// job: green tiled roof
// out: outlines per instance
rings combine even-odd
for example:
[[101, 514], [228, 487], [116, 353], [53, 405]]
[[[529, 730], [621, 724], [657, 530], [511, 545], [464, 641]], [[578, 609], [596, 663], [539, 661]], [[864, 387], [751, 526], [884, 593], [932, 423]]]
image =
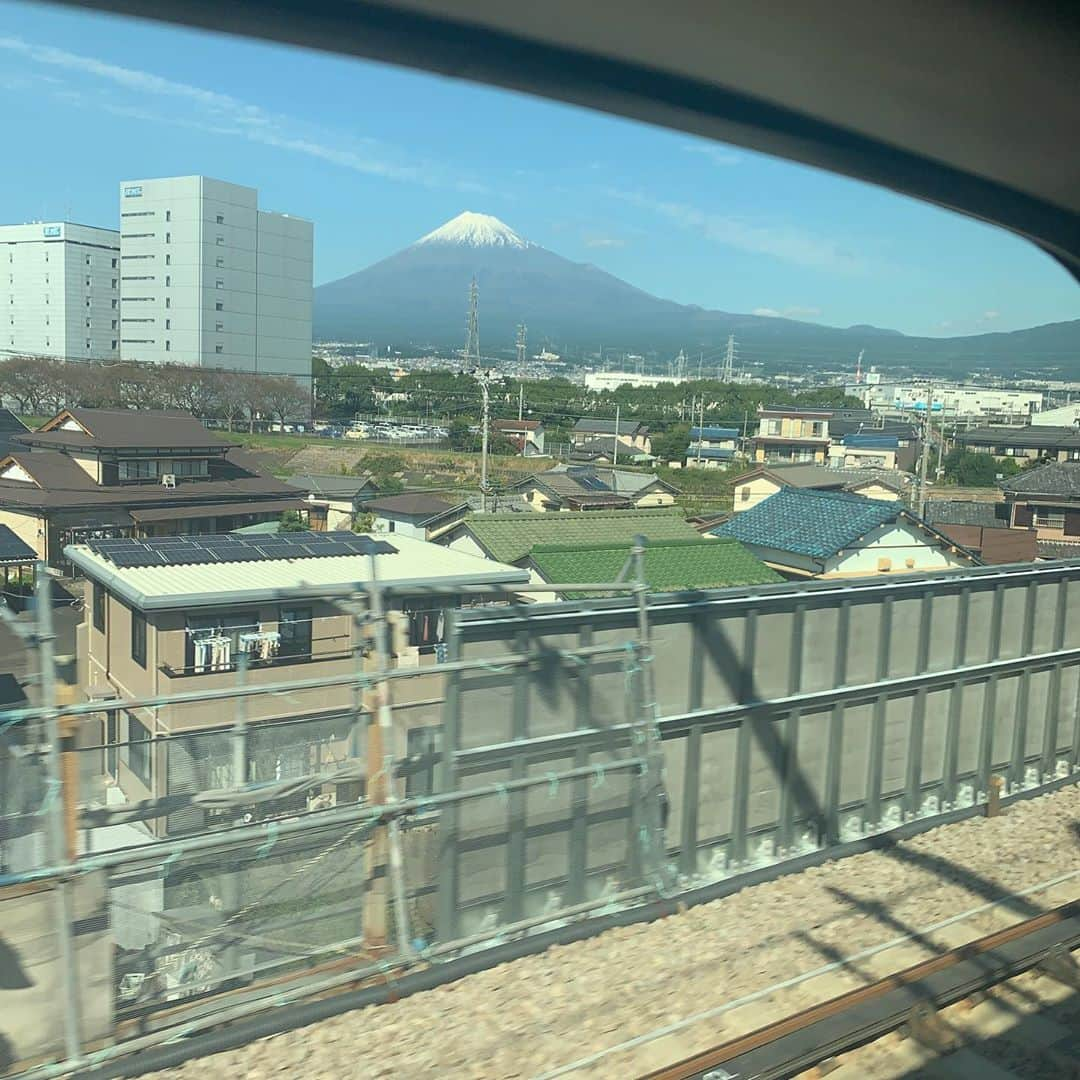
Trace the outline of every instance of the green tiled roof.
[[479, 515], [468, 518], [466, 524], [494, 560], [512, 564], [525, 557], [537, 545], [578, 546], [582, 544], [622, 544], [629, 547], [635, 536], [642, 535], [652, 542], [682, 539], [700, 540], [699, 534], [675, 507], [644, 510], [502, 513]]
[[[733, 539], [704, 540], [699, 539], [652, 542], [645, 548], [645, 576], [651, 590], [663, 592], [765, 584], [782, 581], [781, 577], [754, 556], [740, 543]], [[558, 545], [543, 545], [532, 548], [531, 559], [545, 580], [555, 583], [601, 583], [615, 580], [626, 562], [630, 544], [579, 544], [574, 546]], [[564, 594], [567, 598], [579, 598], [571, 591]]]

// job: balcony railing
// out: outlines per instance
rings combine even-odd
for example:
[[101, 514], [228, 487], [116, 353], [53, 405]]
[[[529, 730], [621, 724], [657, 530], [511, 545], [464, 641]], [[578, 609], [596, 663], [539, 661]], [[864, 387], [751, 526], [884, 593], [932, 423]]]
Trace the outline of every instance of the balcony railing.
[[[354, 652], [353, 648], [342, 648], [327, 652], [279, 654], [266, 659], [249, 657], [247, 661], [248, 670], [252, 671], [256, 669], [335, 661], [353, 658]], [[239, 655], [226, 663], [199, 665], [187, 665], [176, 667], [166, 663], [159, 665], [159, 670], [169, 678], [175, 678], [229, 673], [238, 671], [240, 666]]]

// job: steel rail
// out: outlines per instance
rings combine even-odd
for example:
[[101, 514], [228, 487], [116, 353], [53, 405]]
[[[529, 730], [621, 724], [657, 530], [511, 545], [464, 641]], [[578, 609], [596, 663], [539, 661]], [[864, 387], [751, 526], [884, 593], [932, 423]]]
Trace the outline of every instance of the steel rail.
[[752, 1076], [757, 1080], [788, 1077], [894, 1031], [909, 1021], [913, 1008], [925, 1004], [939, 1009], [1031, 969], [1057, 949], [1080, 948], [1080, 901], [1073, 901], [1003, 930], [997, 931], [861, 988], [853, 990], [643, 1076], [640, 1080], [706, 1080], [710, 1076]]

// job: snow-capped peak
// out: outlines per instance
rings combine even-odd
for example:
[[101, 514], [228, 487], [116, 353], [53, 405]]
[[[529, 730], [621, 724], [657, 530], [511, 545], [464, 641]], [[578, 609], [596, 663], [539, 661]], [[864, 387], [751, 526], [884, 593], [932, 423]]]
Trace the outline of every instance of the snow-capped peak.
[[514, 232], [511, 228], [494, 216], [469, 211], [465, 211], [421, 238], [416, 244], [446, 244], [473, 247], [499, 247], [524, 248], [534, 246]]

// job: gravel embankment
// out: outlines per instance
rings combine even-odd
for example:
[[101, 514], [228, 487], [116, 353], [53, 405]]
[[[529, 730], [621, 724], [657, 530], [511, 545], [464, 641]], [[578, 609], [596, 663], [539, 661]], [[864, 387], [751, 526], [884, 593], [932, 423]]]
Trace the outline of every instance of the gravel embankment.
[[[522, 1078], [538, 1076], [840, 959], [1080, 868], [1080, 786], [1016, 805], [999, 819], [978, 818], [923, 834], [886, 851], [855, 856], [764, 884], [651, 924], [616, 929], [589, 940], [509, 963], [396, 1003], [357, 1011], [153, 1075], [160, 1078], [267, 1077], [284, 1072], [307, 1078]], [[969, 939], [1080, 895], [1079, 874], [1053, 890], [1004, 904], [986, 914], [767, 997], [717, 1018], [685, 1024], [668, 1037], [611, 1053], [569, 1074], [575, 1079], [631, 1077], [918, 961], [937, 949], [956, 946], [958, 934]]]

